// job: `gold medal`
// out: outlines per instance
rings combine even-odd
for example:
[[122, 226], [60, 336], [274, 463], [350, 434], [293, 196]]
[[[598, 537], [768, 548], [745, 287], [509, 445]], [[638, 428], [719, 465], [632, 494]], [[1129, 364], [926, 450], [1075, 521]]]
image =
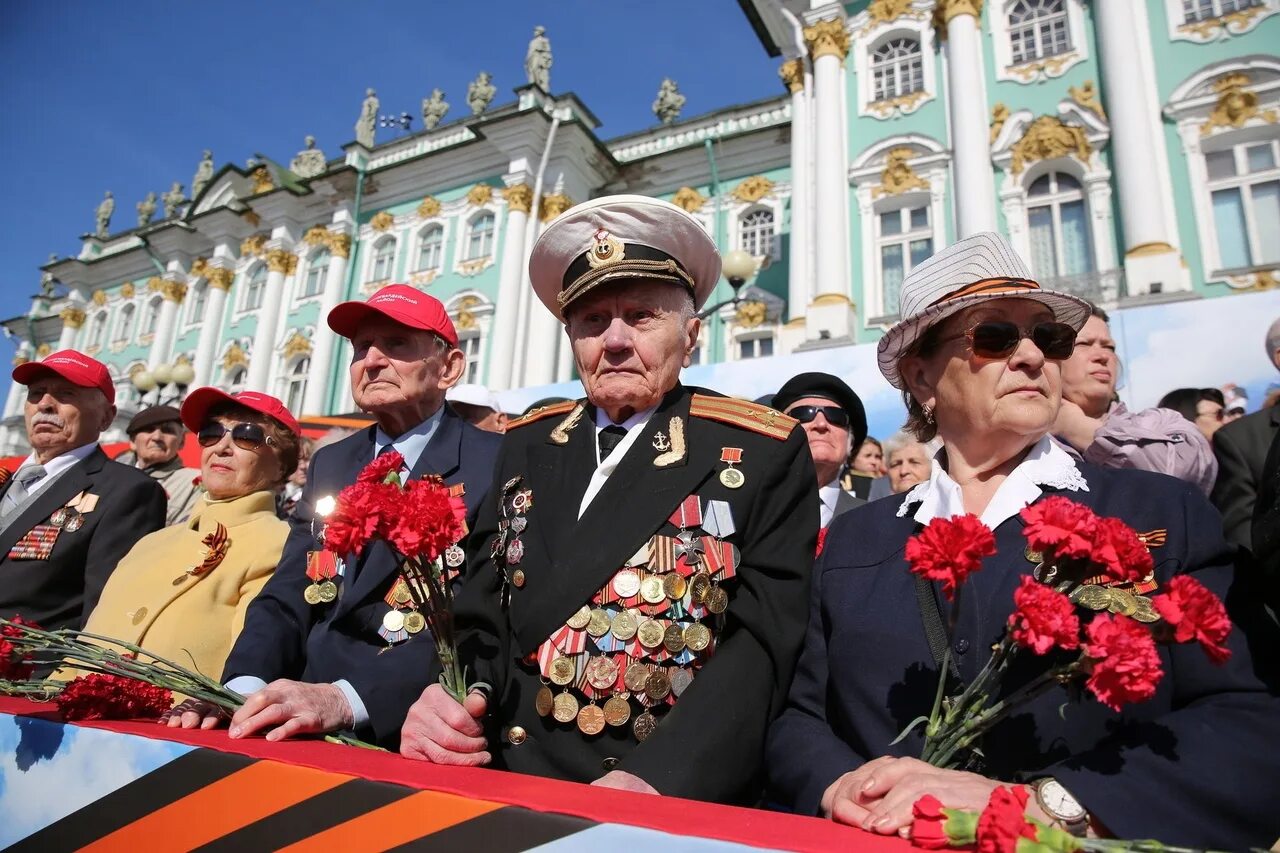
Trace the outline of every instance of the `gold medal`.
[[657, 724], [656, 718], [650, 712], [646, 711], [636, 717], [632, 724], [633, 733], [638, 742], [642, 742], [650, 736], [656, 728]]
[[592, 736], [600, 734], [605, 729], [605, 715], [601, 708], [594, 704], [589, 704], [581, 708], [577, 716], [577, 724], [580, 731], [585, 735]]
[[304, 591], [304, 599], [308, 605], [316, 605], [321, 603], [320, 588], [320, 584], [312, 583]]
[[694, 652], [704, 651], [711, 643], [711, 632], [703, 623], [697, 622], [685, 627], [683, 633], [684, 645]]
[[597, 638], [604, 636], [610, 630], [610, 621], [608, 613], [602, 609], [598, 608], [594, 608], [590, 611], [587, 631], [590, 636]]
[[640, 593], [642, 598], [646, 603], [655, 605], [663, 602], [666, 598], [663, 579], [659, 576], [655, 575], [649, 575], [641, 582], [640, 589]]
[[542, 685], [535, 695], [535, 709], [539, 716], [544, 718], [548, 716], [552, 713], [554, 706], [554, 696], [551, 690], [548, 686]]
[[566, 691], [559, 694], [555, 697], [553, 704], [553, 716], [558, 722], [565, 723], [573, 722], [579, 711], [579, 704], [576, 698], [570, 693]]
[[667, 627], [664, 633], [664, 637], [663, 644], [667, 651], [673, 655], [679, 654], [685, 648], [685, 643], [682, 630], [680, 625], [673, 623]]
[[613, 589], [619, 598], [624, 599], [634, 596], [641, 588], [640, 574], [629, 569], [624, 569], [615, 575], [612, 582]]
[[711, 589], [711, 580], [709, 575], [704, 571], [699, 571], [693, 575], [689, 583], [693, 603], [703, 603], [708, 593]]
[[574, 660], [568, 657], [560, 656], [552, 661], [551, 665], [550, 678], [552, 682], [560, 686], [566, 686], [572, 684], [576, 677], [576, 666]]
[[683, 599], [688, 586], [686, 580], [678, 573], [673, 572], [663, 576], [663, 586], [666, 597], [676, 601]]
[[405, 625], [405, 616], [401, 611], [395, 610], [390, 610], [384, 616], [382, 620], [382, 624], [385, 630], [391, 633], [395, 633], [403, 629]]
[[1135, 597], [1127, 591], [1112, 587], [1107, 590], [1111, 600], [1109, 608], [1112, 613], [1128, 616], [1133, 616], [1137, 611], [1138, 605]]
[[671, 692], [671, 683], [669, 678], [663, 669], [657, 669], [651, 673], [646, 681], [645, 690], [645, 694], [653, 701], [660, 701], [666, 698]]
[[401, 579], [397, 581], [392, 593], [392, 597], [395, 604], [399, 606], [404, 606], [409, 605], [412, 601], [412, 596], [408, 584]]
[[337, 586], [332, 580], [327, 580], [319, 585], [319, 592], [320, 600], [325, 603], [331, 603], [336, 600], [337, 594]]
[[729, 600], [727, 592], [721, 586], [713, 586], [706, 596], [706, 606], [709, 611], [716, 614], [724, 613], [728, 606]]
[[615, 727], [623, 726], [630, 720], [631, 710], [629, 701], [621, 695], [614, 695], [607, 701], [603, 707], [604, 718], [607, 725]]
[[720, 482], [727, 488], [732, 489], [739, 489], [745, 482], [745, 475], [738, 469], [732, 467], [728, 467], [720, 471], [719, 478]]
[[638, 626], [637, 635], [642, 646], [647, 649], [655, 649], [663, 644], [664, 633], [664, 629], [661, 624], [653, 620], [647, 619]]
[[636, 634], [639, 623], [634, 611], [626, 610], [617, 614], [612, 621], [610, 629], [613, 636], [622, 641], [630, 641]]
[[419, 611], [411, 611], [405, 614], [403, 628], [411, 634], [419, 634], [426, 626], [426, 619]]
[[1132, 618], [1144, 623], [1151, 623], [1159, 621], [1160, 617], [1149, 599], [1144, 596], [1135, 595], [1136, 609]]
[[635, 694], [643, 691], [649, 674], [649, 670], [647, 666], [642, 663], [635, 662], [629, 665], [624, 675], [624, 683], [627, 689]]
[[588, 606], [584, 605], [567, 620], [565, 624], [569, 627], [576, 630], [580, 630], [586, 627], [590, 620], [591, 610]]
[[1093, 610], [1103, 610], [1109, 607], [1111, 599], [1107, 589], [1103, 587], [1094, 585], [1085, 585], [1078, 588], [1071, 597], [1076, 603]]
[[618, 665], [608, 657], [600, 656], [590, 660], [587, 666], [587, 681], [598, 690], [605, 690], [612, 689], [616, 683], [619, 670]]

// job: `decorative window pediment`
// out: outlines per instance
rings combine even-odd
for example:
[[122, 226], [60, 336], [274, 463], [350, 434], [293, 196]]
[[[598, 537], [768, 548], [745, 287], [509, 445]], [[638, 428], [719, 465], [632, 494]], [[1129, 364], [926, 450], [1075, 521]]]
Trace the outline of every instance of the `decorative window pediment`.
[[907, 0], [878, 0], [852, 20], [852, 55], [854, 63], [858, 115], [887, 120], [914, 112], [937, 95], [935, 34], [931, 23], [932, 3]]
[[1203, 44], [1224, 40], [1250, 32], [1264, 20], [1280, 11], [1280, 0], [1165, 0], [1169, 39], [1173, 41], [1182, 40]]
[[992, 4], [986, 16], [991, 37], [996, 79], [1032, 83], [1062, 76], [1069, 69], [1088, 58], [1088, 41], [1082, 0], [1002, 0]]

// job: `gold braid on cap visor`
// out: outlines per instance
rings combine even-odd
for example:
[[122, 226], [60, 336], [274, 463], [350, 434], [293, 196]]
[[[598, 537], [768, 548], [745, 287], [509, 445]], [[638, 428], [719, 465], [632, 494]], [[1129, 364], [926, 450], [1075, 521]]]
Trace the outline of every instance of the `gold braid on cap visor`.
[[692, 296], [695, 292], [694, 279], [672, 259], [662, 260], [626, 259], [590, 270], [576, 279], [557, 296], [557, 301], [562, 310], [568, 304], [599, 284], [618, 278], [639, 278], [663, 281], [683, 285]]

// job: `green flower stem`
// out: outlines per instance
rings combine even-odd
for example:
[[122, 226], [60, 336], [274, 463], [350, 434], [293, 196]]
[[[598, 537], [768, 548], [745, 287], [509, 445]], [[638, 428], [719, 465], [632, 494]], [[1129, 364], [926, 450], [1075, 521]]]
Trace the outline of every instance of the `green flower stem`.
[[1040, 695], [1058, 683], [1062, 677], [1078, 671], [1076, 662], [1049, 670], [1012, 694], [974, 716], [967, 719], [959, 726], [944, 736], [944, 740], [927, 761], [935, 766], [948, 767], [956, 752], [967, 747], [1014, 708]]

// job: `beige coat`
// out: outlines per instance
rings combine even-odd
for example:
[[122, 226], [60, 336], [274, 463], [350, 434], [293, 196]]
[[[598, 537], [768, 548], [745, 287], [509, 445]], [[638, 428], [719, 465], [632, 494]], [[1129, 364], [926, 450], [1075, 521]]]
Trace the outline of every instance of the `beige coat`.
[[[205, 493], [198, 499], [190, 521], [165, 528], [141, 539], [115, 568], [84, 630], [136, 644], [151, 652], [219, 680], [225, 661], [244, 624], [247, 607], [274, 571], [288, 534], [288, 524], [276, 517], [273, 493], [262, 491], [226, 501], [211, 501]], [[221, 562], [199, 578], [187, 572], [203, 563], [209, 550], [202, 542], [221, 522], [227, 529], [229, 545]]]

